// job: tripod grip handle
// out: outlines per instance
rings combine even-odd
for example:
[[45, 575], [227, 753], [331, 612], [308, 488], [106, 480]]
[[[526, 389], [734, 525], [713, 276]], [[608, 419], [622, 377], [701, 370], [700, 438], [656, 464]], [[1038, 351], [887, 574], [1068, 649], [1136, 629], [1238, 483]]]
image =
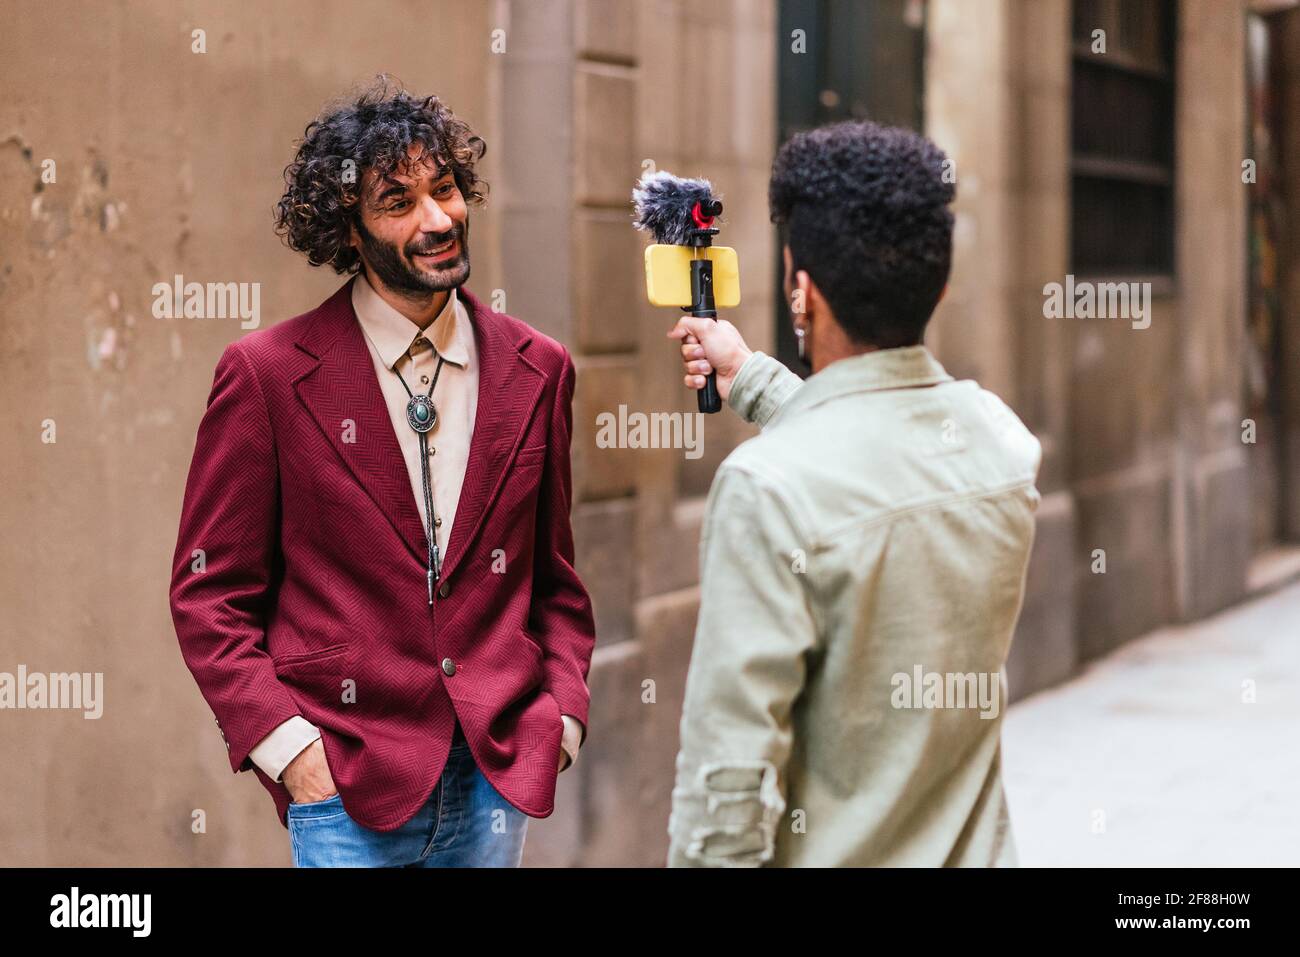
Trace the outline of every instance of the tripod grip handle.
[[705, 386], [697, 392], [699, 412], [712, 414], [721, 411], [722, 401], [716, 383], [716, 371], [708, 375]]

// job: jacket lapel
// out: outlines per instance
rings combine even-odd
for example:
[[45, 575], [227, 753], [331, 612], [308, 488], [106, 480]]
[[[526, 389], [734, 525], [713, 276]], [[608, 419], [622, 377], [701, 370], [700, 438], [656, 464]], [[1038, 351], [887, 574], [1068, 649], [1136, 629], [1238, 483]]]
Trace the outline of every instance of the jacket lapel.
[[[422, 564], [427, 558], [427, 542], [401, 451], [351, 300], [353, 278], [323, 305], [318, 316], [299, 341], [299, 346], [319, 360], [299, 376], [294, 385], [301, 400], [331, 445]], [[356, 441], [344, 441], [347, 419], [356, 424], [351, 436]]]
[[473, 437], [459, 503], [443, 567], [443, 577], [449, 576], [457, 566], [482, 525], [488, 507], [499, 493], [545, 385], [545, 375], [524, 357], [523, 351], [531, 341], [531, 336], [515, 338], [506, 323], [462, 286], [458, 291], [466, 305], [474, 332], [479, 364], [478, 397]]
[[[422, 565], [427, 561], [427, 540], [398, 440], [350, 297], [354, 277], [321, 306], [316, 320], [307, 327], [297, 345], [317, 360], [295, 379], [296, 392], [322, 432]], [[443, 578], [450, 576], [479, 530], [489, 506], [499, 493], [545, 385], [545, 375], [521, 354], [532, 337], [515, 338], [508, 327], [463, 286], [458, 292], [468, 309], [476, 345], [479, 374], [477, 408], [468, 461], [450, 541], [442, 564]], [[343, 442], [346, 419], [355, 422], [355, 442]]]

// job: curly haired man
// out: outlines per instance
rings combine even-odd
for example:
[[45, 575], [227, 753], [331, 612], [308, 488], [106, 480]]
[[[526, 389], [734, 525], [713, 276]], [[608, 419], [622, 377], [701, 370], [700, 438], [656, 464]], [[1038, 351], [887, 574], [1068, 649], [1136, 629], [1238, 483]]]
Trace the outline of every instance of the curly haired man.
[[687, 681], [671, 819], [671, 866], [1001, 866], [1017, 861], [1000, 777], [1000, 735], [1005, 659], [1019, 612], [1034, 529], [1040, 444], [1003, 402], [970, 380], [954, 381], [922, 343], [925, 327], [944, 290], [950, 269], [954, 188], [944, 154], [914, 132], [853, 121], [796, 134], [777, 154], [768, 191], [772, 217], [783, 229], [784, 283], [801, 356], [814, 373], [805, 382], [762, 351], [751, 352], [730, 322], [683, 318], [670, 335], [681, 340], [687, 385], [698, 389], [715, 369], [720, 394], [739, 415], [763, 428], [721, 463], [711, 487], [701, 539], [701, 607]]
[[382, 84], [325, 112], [310, 125], [289, 167], [275, 222], [287, 245], [349, 279], [319, 307], [230, 344], [219, 360], [188, 476], [169, 595], [181, 651], [218, 723], [234, 772], [253, 770], [273, 797], [297, 866], [518, 866], [528, 818], [552, 814], [557, 774], [571, 765], [586, 734], [594, 627], [590, 600], [574, 569], [569, 456], [575, 369], [567, 349], [517, 319], [494, 311], [470, 292], [469, 206], [482, 203], [487, 187], [476, 172], [485, 144], [435, 96], [416, 97]]

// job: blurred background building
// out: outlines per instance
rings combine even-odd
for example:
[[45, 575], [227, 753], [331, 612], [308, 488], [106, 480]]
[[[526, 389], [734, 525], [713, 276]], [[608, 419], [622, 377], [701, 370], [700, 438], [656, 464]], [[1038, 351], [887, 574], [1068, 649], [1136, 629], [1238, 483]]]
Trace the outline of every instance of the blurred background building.
[[[957, 185], [954, 275], [926, 340], [954, 376], [973, 377], [1008, 400], [1044, 443], [1038, 536], [1008, 678], [1016, 698], [1061, 681], [1109, 650], [1162, 624], [1204, 617], [1299, 570], [1300, 492], [1290, 479], [1300, 443], [1300, 271], [1300, 124], [1300, 11], [1295, 3], [1221, 0], [501, 0], [374, 3], [93, 5], [56, 0], [11, 11], [0, 39], [6, 94], [0, 102], [0, 396], [3, 402], [0, 586], [6, 669], [104, 671], [105, 716], [8, 711], [0, 719], [1, 864], [289, 864], [288, 841], [261, 786], [229, 773], [219, 733], [177, 651], [166, 590], [184, 480], [217, 356], [242, 331], [237, 320], [159, 320], [150, 314], [154, 282], [260, 282], [263, 325], [312, 309], [342, 282], [279, 245], [270, 218], [295, 141], [325, 101], [385, 71], [416, 92], [437, 92], [487, 140], [488, 208], [475, 212], [471, 288], [569, 346], [579, 367], [573, 448], [578, 562], [595, 602], [599, 636], [591, 671], [590, 735], [575, 766], [560, 776], [554, 816], [531, 822], [525, 864], [659, 866], [663, 861], [680, 707], [698, 600], [698, 531], [715, 465], [752, 431], [728, 412], [707, 419], [702, 458], [671, 449], [598, 449], [595, 420], [601, 412], [695, 410], [666, 331], [676, 317], [644, 303], [640, 236], [630, 228], [629, 190], [646, 168], [710, 177], [727, 203], [722, 239], [741, 254], [743, 303], [731, 316], [754, 346], [793, 359], [765, 190], [774, 149], [789, 132], [842, 118], [869, 118], [924, 130], [954, 161]], [[1044, 285], [1077, 280], [1150, 282], [1155, 303], [1148, 328], [1120, 319], [1045, 318]], [[192, 809], [206, 809], [207, 833], [191, 833]], [[58, 421], [58, 443], [40, 441], [43, 420]]]

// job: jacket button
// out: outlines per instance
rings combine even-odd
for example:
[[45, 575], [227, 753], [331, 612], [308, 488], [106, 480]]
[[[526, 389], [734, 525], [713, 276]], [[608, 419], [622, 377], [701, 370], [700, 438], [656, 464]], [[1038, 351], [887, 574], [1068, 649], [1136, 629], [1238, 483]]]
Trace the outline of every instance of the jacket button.
[[439, 596], [445, 598], [449, 596], [451, 590], [449, 582], [443, 582], [438, 589]]
[[454, 676], [456, 669], [455, 663], [449, 658], [444, 658], [441, 664], [442, 669], [447, 676]]

